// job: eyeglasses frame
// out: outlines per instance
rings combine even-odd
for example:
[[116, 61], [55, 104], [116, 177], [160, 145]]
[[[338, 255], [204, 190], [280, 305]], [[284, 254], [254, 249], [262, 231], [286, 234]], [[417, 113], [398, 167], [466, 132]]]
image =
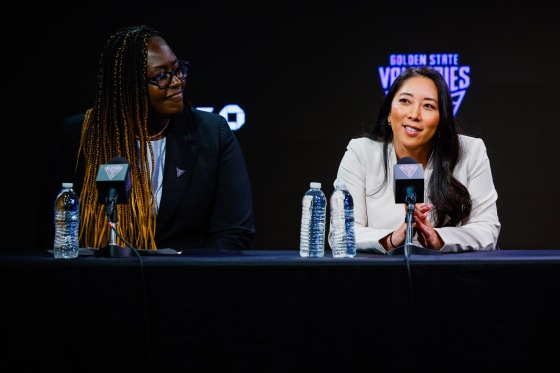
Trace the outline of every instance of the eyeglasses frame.
[[[147, 76], [148, 83], [156, 86], [160, 89], [166, 89], [172, 84], [173, 78], [177, 76], [178, 71], [182, 68], [186, 68], [184, 76], [182, 78], [178, 78], [181, 82], [185, 80], [188, 74], [190, 66], [190, 62], [183, 60], [178, 60], [179, 66], [175, 70], [171, 71], [166, 71], [161, 73], [154, 77]], [[161, 87], [159, 81], [163, 76], [169, 76], [169, 83], [165, 87]]]

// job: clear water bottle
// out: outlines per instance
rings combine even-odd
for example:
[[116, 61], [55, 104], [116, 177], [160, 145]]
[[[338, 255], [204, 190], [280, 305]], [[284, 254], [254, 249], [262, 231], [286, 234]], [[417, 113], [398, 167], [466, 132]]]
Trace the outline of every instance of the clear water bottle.
[[352, 197], [346, 186], [345, 182], [337, 180], [334, 185], [335, 189], [330, 199], [330, 230], [331, 236], [329, 242], [332, 252], [333, 257], [337, 258], [354, 257], [356, 254], [356, 249], [354, 225], [354, 206]]
[[304, 195], [302, 201], [302, 213], [300, 237], [300, 257], [324, 257], [325, 241], [326, 209], [327, 204], [327, 200], [325, 195], [321, 189], [321, 183], [311, 181], [309, 190]]
[[62, 183], [62, 188], [56, 198], [54, 206], [54, 222], [55, 226], [54, 251], [54, 258], [62, 258], [66, 259], [79, 257], [79, 238], [78, 234], [79, 230], [79, 221], [80, 207], [78, 197], [76, 193], [73, 189], [73, 183]]

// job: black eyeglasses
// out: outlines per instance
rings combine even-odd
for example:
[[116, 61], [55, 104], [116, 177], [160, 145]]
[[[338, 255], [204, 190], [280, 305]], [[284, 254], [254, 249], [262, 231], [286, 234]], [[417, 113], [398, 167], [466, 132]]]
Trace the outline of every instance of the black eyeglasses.
[[190, 64], [188, 61], [179, 61], [179, 66], [173, 71], [164, 72], [155, 77], [148, 77], [148, 83], [157, 86], [161, 89], [165, 89], [169, 87], [172, 82], [174, 75], [181, 81], [185, 80], [187, 75]]

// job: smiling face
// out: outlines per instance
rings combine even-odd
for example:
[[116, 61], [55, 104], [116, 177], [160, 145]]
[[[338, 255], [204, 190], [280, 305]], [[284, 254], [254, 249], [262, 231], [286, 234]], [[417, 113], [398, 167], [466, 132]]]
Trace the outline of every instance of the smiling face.
[[436, 135], [440, 116], [438, 102], [438, 91], [435, 83], [429, 78], [422, 76], [415, 76], [405, 80], [394, 96], [391, 106], [391, 111], [388, 118], [393, 131], [393, 140], [398, 158], [407, 157], [411, 157], [425, 166], [428, 160], [432, 145], [432, 139]]
[[[183, 92], [185, 87], [186, 81], [182, 81], [175, 76], [173, 76], [171, 84], [164, 89], [160, 89], [157, 85], [148, 84], [149, 95], [153, 110], [158, 117], [165, 118], [183, 111]], [[155, 77], [162, 73], [176, 70], [179, 65], [179, 61], [167, 43], [161, 37], [153, 36], [148, 41], [147, 70], [147, 76], [151, 77]]]

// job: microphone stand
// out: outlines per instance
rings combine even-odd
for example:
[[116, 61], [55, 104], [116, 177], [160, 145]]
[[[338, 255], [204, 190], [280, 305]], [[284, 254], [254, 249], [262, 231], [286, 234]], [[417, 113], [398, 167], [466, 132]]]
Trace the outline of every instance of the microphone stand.
[[412, 242], [414, 234], [413, 227], [413, 222], [414, 208], [416, 201], [416, 197], [415, 188], [411, 186], [412, 187], [407, 187], [407, 195], [404, 202], [407, 203], [407, 214], [406, 219], [407, 227], [404, 245], [396, 248], [387, 252], [388, 255], [399, 255], [404, 253], [405, 257], [408, 258], [410, 254], [421, 255], [440, 255], [442, 251], [429, 249], [419, 245], [413, 244]]
[[[404, 246], [404, 253], [407, 258], [410, 254], [414, 232], [413, 231], [413, 221], [414, 207], [416, 199], [416, 195], [414, 191], [411, 193], [407, 193], [406, 201], [407, 205], [407, 215], [406, 217], [407, 227]], [[406, 188], [409, 189], [411, 188]]]
[[116, 199], [116, 195], [115, 198], [107, 198], [106, 205], [106, 210], [108, 221], [110, 225], [111, 229], [110, 234], [110, 240], [109, 245], [105, 247], [100, 249], [100, 255], [106, 257], [114, 258], [115, 257], [130, 257], [132, 254], [132, 250], [129, 248], [120, 246], [116, 244], [116, 228], [118, 220], [117, 218]]

